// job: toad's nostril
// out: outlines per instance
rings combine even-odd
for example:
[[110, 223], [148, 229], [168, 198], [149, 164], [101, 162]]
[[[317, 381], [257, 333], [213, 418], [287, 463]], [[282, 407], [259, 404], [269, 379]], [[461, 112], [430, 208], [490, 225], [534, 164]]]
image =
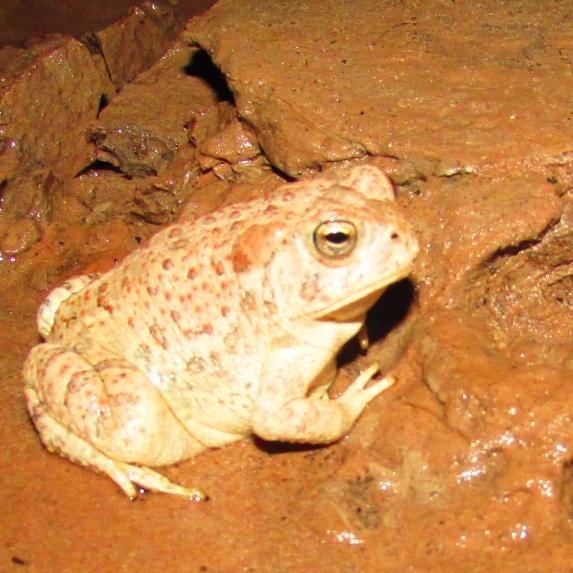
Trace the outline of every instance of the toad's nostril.
[[391, 239], [395, 240], [399, 238], [399, 234], [395, 231], [391, 233]]

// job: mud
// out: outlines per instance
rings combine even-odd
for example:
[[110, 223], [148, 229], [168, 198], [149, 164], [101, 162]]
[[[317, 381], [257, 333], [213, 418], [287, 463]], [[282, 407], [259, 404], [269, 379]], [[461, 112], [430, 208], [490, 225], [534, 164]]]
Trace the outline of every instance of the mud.
[[[83, 89], [96, 102], [68, 127], [65, 112], [51, 131], [37, 121], [23, 129], [29, 90], [52, 89], [53, 81], [26, 66], [54, 50], [53, 39], [19, 51], [23, 68], [6, 67], [10, 81], [1, 86], [2, 138], [0, 150], [1, 367], [0, 571], [215, 571], [562, 572], [573, 571], [573, 192], [571, 109], [573, 7], [567, 2], [520, 1], [467, 3], [423, 2], [265, 2], [224, 0], [204, 15], [191, 20], [179, 40], [167, 34], [161, 54], [118, 82], [105, 62], [106, 51], [67, 37], [56, 40], [60, 56], [72, 69], [80, 51], [93, 75]], [[354, 341], [341, 354], [341, 373], [331, 393], [338, 394], [358, 371], [377, 359], [399, 382], [371, 404], [345, 440], [325, 448], [296, 447], [246, 440], [164, 470], [176, 482], [199, 486], [210, 494], [209, 502], [195, 503], [151, 493], [129, 503], [109, 480], [43, 450], [27, 417], [22, 397], [21, 364], [36, 339], [35, 312], [47, 290], [75, 273], [108, 268], [164, 224], [178, 217], [190, 218], [271, 190], [286, 179], [308, 177], [324, 169], [339, 169], [358, 162], [377, 164], [395, 180], [399, 203], [414, 225], [422, 248], [411, 279], [391, 287], [368, 316], [370, 348], [364, 357]], [[125, 40], [109, 60], [119, 61], [131, 35], [125, 14], [93, 30], [90, 38], [123, 32]], [[108, 149], [101, 146], [109, 134], [120, 134]], [[15, 85], [26, 97], [13, 97]]]

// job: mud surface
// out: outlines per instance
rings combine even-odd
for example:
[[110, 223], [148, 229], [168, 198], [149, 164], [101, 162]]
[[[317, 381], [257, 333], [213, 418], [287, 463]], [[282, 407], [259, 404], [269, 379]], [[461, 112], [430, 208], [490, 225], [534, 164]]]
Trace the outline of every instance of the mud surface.
[[[67, 39], [17, 53], [25, 59], [3, 71], [0, 112], [12, 114], [0, 133], [1, 367], [0, 571], [172, 571], [561, 572], [573, 571], [573, 141], [571, 101], [573, 66], [573, 9], [569, 2], [522, 1], [465, 3], [427, 2], [265, 2], [226, 0], [189, 24], [180, 40], [164, 26], [152, 27], [153, 45], [168, 53], [139, 60], [136, 80], [122, 68], [115, 79], [108, 62], [118, 61], [135, 28], [125, 16], [99, 27], [95, 38], [122, 38], [119, 42], [74, 43]], [[129, 503], [110, 480], [43, 451], [28, 419], [22, 397], [21, 364], [36, 341], [35, 311], [48, 290], [70, 275], [111, 266], [164, 223], [272, 191], [281, 181], [362, 162], [378, 165], [395, 179], [399, 203], [415, 226], [422, 250], [410, 280], [390, 288], [368, 317], [371, 346], [365, 358], [354, 343], [345, 350], [333, 394], [339, 393], [360, 369], [376, 360], [398, 377], [398, 384], [370, 405], [351, 433], [339, 443], [325, 448], [294, 447], [247, 440], [164, 470], [176, 482], [203, 487], [211, 500], [199, 504], [151, 493]], [[54, 53], [93, 75], [82, 84], [86, 94], [105, 95], [105, 106], [77, 107], [79, 119], [69, 129], [51, 99], [60, 127], [48, 134], [27, 126], [14, 93], [29, 94], [43, 79], [27, 65], [50, 60]], [[46, 148], [51, 138], [59, 141], [58, 153]]]
[[[126, 11], [141, 4], [136, 0], [102, 0], [96, 4], [82, 0], [68, 0], [61, 2], [50, 0], [4, 0], [0, 8], [0, 46], [9, 45], [23, 46], [32, 38], [55, 33], [71, 35], [80, 35], [89, 30], [95, 30], [104, 28], [125, 15]], [[184, 0], [177, 3], [176, 10], [182, 20], [202, 12], [213, 4], [213, 0]]]

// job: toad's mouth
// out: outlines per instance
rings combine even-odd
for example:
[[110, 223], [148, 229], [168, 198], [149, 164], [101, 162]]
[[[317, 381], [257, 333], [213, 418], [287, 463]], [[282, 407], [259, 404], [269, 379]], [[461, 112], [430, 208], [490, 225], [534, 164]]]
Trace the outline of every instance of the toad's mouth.
[[310, 318], [318, 320], [330, 320], [338, 322], [347, 322], [362, 319], [366, 313], [375, 303], [387, 287], [407, 277], [412, 267], [408, 266], [383, 277], [377, 281], [357, 290], [347, 297], [332, 304], [309, 313]]

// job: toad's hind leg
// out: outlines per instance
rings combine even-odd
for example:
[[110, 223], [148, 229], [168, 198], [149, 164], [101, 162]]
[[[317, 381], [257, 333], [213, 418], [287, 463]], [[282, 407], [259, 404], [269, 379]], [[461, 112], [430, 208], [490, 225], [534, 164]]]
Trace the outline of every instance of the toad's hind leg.
[[167, 478], [143, 466], [168, 464], [187, 458], [201, 450], [203, 446], [190, 435], [170, 411], [159, 393], [139, 370], [124, 360], [112, 359], [103, 360], [94, 367], [76, 353], [53, 344], [46, 343], [37, 346], [31, 352], [24, 367], [25, 391], [28, 408], [42, 441], [50, 451], [56, 451], [76, 462], [101, 471], [113, 479], [130, 498], [136, 495], [135, 483], [149, 489], [199, 499], [205, 497], [199, 490], [185, 488], [172, 483]]

